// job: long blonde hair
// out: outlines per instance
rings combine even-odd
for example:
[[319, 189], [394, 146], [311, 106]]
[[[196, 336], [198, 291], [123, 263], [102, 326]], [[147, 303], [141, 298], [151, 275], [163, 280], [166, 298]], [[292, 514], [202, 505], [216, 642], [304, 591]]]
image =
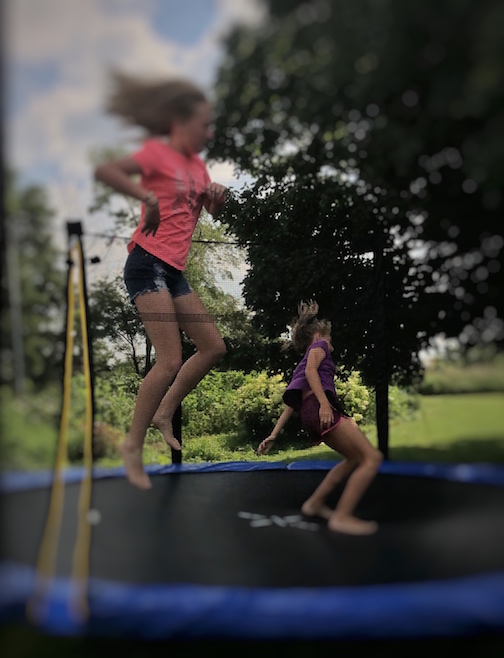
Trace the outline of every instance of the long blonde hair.
[[291, 342], [295, 350], [303, 354], [311, 343], [316, 333], [324, 335], [330, 335], [332, 326], [330, 321], [324, 319], [320, 320], [316, 317], [319, 310], [318, 303], [312, 299], [307, 302], [301, 301], [298, 306], [298, 317], [292, 320], [292, 327]]
[[163, 80], [158, 82], [141, 80], [114, 70], [111, 74], [112, 82], [112, 89], [105, 107], [108, 112], [122, 117], [129, 123], [145, 128], [148, 132], [154, 135], [170, 135], [173, 120], [188, 120], [193, 114], [197, 104], [208, 101], [206, 96], [202, 90], [191, 82], [180, 79]]

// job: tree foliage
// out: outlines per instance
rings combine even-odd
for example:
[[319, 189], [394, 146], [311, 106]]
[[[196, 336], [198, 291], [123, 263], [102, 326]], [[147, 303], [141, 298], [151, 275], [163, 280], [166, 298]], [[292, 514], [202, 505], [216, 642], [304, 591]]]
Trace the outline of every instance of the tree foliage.
[[[370, 381], [374, 381], [376, 367], [373, 349], [376, 339], [375, 325], [378, 302], [377, 294], [378, 274], [373, 256], [374, 250], [384, 250], [387, 256], [388, 268], [385, 275], [388, 340], [397, 378], [418, 366], [409, 349], [416, 339], [419, 324], [413, 322], [414, 310], [410, 298], [405, 295], [402, 282], [407, 277], [409, 260], [403, 249], [393, 243], [393, 236], [381, 232], [370, 202], [354, 186], [342, 184], [338, 177], [321, 177], [302, 153], [270, 165], [267, 175], [259, 176], [252, 187], [231, 203], [228, 212], [230, 226], [248, 246], [248, 256], [251, 266], [244, 280], [246, 304], [255, 311], [254, 322], [272, 339], [281, 334], [292, 319], [300, 299], [316, 299], [320, 306], [320, 315], [332, 321], [338, 360], [349, 367], [359, 367]], [[269, 352], [283, 372], [292, 364], [292, 355], [281, 351], [281, 345], [279, 341]]]
[[387, 330], [391, 358], [400, 376], [411, 377], [418, 369], [417, 354], [436, 333], [459, 337], [464, 346], [481, 341], [503, 343], [502, 270], [497, 258], [504, 243], [501, 220], [504, 141], [502, 42], [498, 31], [504, 15], [501, 3], [440, 0], [351, 0], [329, 1], [267, 0], [269, 15], [259, 28], [238, 27], [226, 39], [227, 56], [218, 74], [216, 138], [210, 150], [211, 158], [230, 159], [256, 179], [250, 190], [243, 191], [225, 218], [244, 246], [249, 244], [248, 257], [251, 270], [244, 285], [247, 302], [272, 335], [288, 322], [300, 298], [312, 293], [338, 328], [336, 336], [354, 355], [354, 366], [369, 353], [368, 336], [371, 320], [366, 315], [373, 292], [367, 262], [356, 256], [366, 250], [358, 243], [364, 231], [375, 238], [383, 235]]
[[94, 352], [96, 347], [101, 345], [110, 346], [106, 348], [111, 359], [116, 362], [124, 360], [124, 354], [132, 365], [134, 372], [138, 375], [145, 372], [146, 365], [143, 359], [144, 354], [138, 353], [146, 339], [144, 330], [139, 315], [125, 293], [123, 280], [119, 277], [113, 280], [102, 280], [93, 287], [89, 294], [90, 322], [92, 329]]
[[[20, 186], [14, 173], [8, 172], [6, 176], [6, 249], [11, 251], [18, 265], [9, 271], [6, 261], [3, 265], [1, 338], [2, 348], [2, 380], [10, 382], [14, 379], [13, 331], [21, 331], [25, 376], [39, 388], [49, 383], [61, 380], [61, 366], [64, 349], [65, 255], [56, 247], [53, 239], [51, 222], [53, 215], [44, 190], [36, 185]], [[21, 304], [21, 326], [13, 329], [11, 325], [12, 312], [9, 288], [13, 285], [19, 288]]]

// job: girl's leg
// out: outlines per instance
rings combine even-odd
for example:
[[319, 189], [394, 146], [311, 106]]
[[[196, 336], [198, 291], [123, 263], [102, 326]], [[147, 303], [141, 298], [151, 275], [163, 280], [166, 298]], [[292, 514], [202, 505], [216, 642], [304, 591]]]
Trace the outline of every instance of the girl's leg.
[[[350, 459], [345, 459], [331, 469], [314, 492], [305, 502], [302, 506], [302, 513], [308, 516], [320, 516], [328, 520], [334, 511], [324, 503], [331, 492], [353, 472], [357, 465], [357, 461]], [[328, 443], [331, 448], [332, 446]]]
[[184, 398], [223, 357], [226, 351], [226, 346], [212, 318], [195, 292], [177, 297], [173, 301], [177, 316], [178, 324], [195, 345], [196, 351], [182, 366], [169, 390], [164, 397], [156, 412], [152, 422], [162, 433], [166, 442], [173, 446], [174, 440], [172, 423], [173, 415]]
[[350, 476], [336, 507], [332, 513], [327, 526], [332, 530], [352, 534], [371, 534], [377, 530], [377, 523], [360, 520], [353, 515], [355, 508], [376, 475], [383, 460], [383, 456], [381, 452], [373, 447], [353, 419], [342, 418], [339, 424], [324, 439], [328, 445], [348, 459], [358, 463], [357, 467]]
[[[127, 476], [130, 482], [139, 488], [146, 489], [151, 487], [150, 479], [143, 469], [142, 450], [146, 432], [162, 399], [181, 366], [182, 362], [179, 328], [175, 319], [175, 311], [172, 299], [167, 289], [143, 294], [135, 298], [135, 303], [144, 322], [144, 326], [156, 352], [156, 362], [140, 385], [132, 421], [127, 438], [119, 448], [125, 463]], [[180, 449], [180, 445], [177, 440], [173, 447]]]

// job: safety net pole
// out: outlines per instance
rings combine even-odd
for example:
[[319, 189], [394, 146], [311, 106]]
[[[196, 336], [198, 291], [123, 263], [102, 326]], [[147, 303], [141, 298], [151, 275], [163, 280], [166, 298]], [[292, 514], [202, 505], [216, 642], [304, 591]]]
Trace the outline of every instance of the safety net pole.
[[374, 254], [374, 284], [375, 288], [374, 329], [374, 357], [375, 371], [376, 421], [378, 440], [378, 447], [385, 459], [389, 459], [389, 410], [388, 387], [388, 352], [386, 318], [386, 301], [384, 269], [384, 255], [383, 236], [378, 232], [375, 239]]
[[68, 270], [66, 291], [67, 301], [63, 387], [63, 397], [59, 432], [48, 513], [38, 556], [33, 592], [27, 603], [26, 616], [33, 623], [42, 622], [52, 614], [50, 592], [54, 584], [65, 492], [64, 471], [68, 455], [68, 435], [70, 416], [74, 343], [75, 303], [75, 273], [78, 273], [78, 290], [83, 350], [86, 393], [86, 410], [83, 451], [84, 457], [84, 468], [77, 511], [78, 525], [74, 551], [68, 605], [68, 615], [79, 623], [85, 622], [88, 617], [87, 589], [91, 530], [89, 516], [92, 482], [94, 408], [94, 396], [91, 337], [89, 330], [89, 319], [85, 273], [85, 259], [81, 236], [82, 230], [79, 222], [67, 222], [68, 238]]

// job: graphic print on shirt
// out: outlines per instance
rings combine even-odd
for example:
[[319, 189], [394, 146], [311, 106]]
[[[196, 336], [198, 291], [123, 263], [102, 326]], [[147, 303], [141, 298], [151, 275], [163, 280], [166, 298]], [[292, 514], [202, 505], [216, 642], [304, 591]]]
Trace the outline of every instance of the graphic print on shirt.
[[186, 201], [191, 213], [197, 210], [202, 200], [204, 192], [197, 193], [196, 183], [190, 171], [183, 172], [178, 168], [175, 173], [175, 180], [174, 184], [175, 190], [175, 196], [173, 204], [174, 209], [176, 210], [182, 207]]
[[187, 188], [185, 179], [181, 170], [177, 168], [175, 172], [174, 187], [175, 195], [174, 193], [173, 208], [176, 210], [184, 206]]

